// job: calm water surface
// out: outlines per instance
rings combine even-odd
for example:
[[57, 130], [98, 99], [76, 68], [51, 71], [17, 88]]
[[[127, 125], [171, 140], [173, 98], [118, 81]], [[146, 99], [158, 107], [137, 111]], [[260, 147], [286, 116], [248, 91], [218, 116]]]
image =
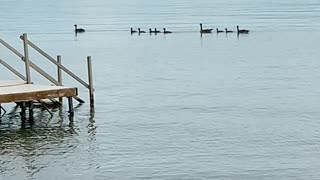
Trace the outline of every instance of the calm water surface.
[[[316, 0], [299, 1], [295, 0], [243, 0], [193, 1], [189, 0], [159, 1], [136, 0], [84, 1], [0, 0], [0, 37], [21, 51], [22, 43], [18, 37], [23, 33], [28, 33], [29, 39], [53, 56], [62, 55], [63, 63], [82, 77], [86, 77], [85, 57], [90, 54], [93, 59], [96, 103], [95, 113], [90, 114], [88, 103], [76, 108], [74, 122], [69, 122], [66, 108], [52, 110], [55, 118], [50, 119], [48, 113], [39, 110], [35, 112], [36, 122], [33, 127], [22, 128], [18, 112], [0, 119], [0, 180], [29, 179], [159, 179], [163, 180], [188, 179], [319, 179], [320, 157], [320, 64], [319, 60], [320, 24], [320, 2]], [[209, 34], [201, 37], [198, 31], [200, 21], [208, 28], [233, 29], [237, 24], [252, 31], [249, 35], [223, 34]], [[168, 35], [129, 35], [129, 27], [148, 29], [165, 27], [175, 33]], [[10, 52], [0, 45], [0, 58], [23, 71], [23, 63]], [[30, 58], [53, 75], [56, 70], [42, 57], [30, 49]], [[87, 91], [67, 77], [64, 84], [79, 87], [80, 97], [87, 99]], [[0, 79], [17, 79], [4, 68], [0, 67]], [[88, 31], [75, 37], [72, 29], [75, 23]], [[32, 79], [38, 83], [49, 83], [32, 72]], [[11, 103], [4, 106], [9, 112], [14, 107]]]

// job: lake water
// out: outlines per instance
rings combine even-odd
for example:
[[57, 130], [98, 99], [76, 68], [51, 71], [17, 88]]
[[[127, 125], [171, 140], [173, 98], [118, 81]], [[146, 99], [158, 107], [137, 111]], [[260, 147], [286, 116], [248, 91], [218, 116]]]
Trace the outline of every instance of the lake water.
[[[316, 0], [299, 1], [295, 0], [242, 0], [193, 1], [189, 0], [161, 1], [133, 0], [85, 1], [0, 0], [0, 37], [22, 51], [22, 43], [18, 37], [23, 33], [28, 33], [29, 39], [53, 56], [62, 55], [63, 64], [86, 79], [86, 56], [91, 55], [93, 60], [96, 106], [94, 114], [90, 114], [88, 102], [76, 108], [74, 123], [69, 123], [66, 106], [60, 110], [54, 108], [54, 116], [51, 120], [48, 113], [39, 110], [35, 112], [36, 124], [32, 127], [21, 128], [19, 113], [2, 118], [0, 126], [0, 180], [45, 179], [117, 179], [121, 180], [144, 179], [174, 180], [181, 179], [320, 179], [320, 60], [320, 2]], [[252, 30], [250, 34], [237, 36], [236, 34], [206, 34], [200, 37], [199, 28], [200, 21], [206, 28], [235, 29], [236, 25]], [[165, 27], [175, 33], [166, 35], [130, 34], [129, 27], [145, 29]], [[0, 45], [0, 58], [24, 72], [22, 62], [4, 47]], [[56, 70], [42, 57], [30, 49], [30, 58], [53, 75]], [[88, 91], [65, 75], [64, 84], [79, 87], [80, 97], [87, 100]], [[18, 79], [4, 68], [0, 66], [0, 79]], [[75, 37], [72, 29], [75, 22], [87, 32]], [[32, 71], [32, 80], [40, 84], [49, 83]], [[9, 112], [14, 106], [6, 103], [5, 107]]]

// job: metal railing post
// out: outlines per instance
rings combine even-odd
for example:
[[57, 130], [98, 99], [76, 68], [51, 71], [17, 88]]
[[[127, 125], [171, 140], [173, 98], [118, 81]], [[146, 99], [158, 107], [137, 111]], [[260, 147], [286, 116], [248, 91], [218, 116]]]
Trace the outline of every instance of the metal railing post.
[[28, 44], [27, 35], [25, 32], [23, 35], [23, 39], [24, 53], [24, 57], [23, 57], [25, 62], [25, 66], [26, 76], [27, 84], [30, 84], [31, 83], [30, 70], [29, 55], [28, 48]]
[[89, 56], [87, 57], [88, 73], [89, 89], [90, 104], [90, 108], [93, 109], [94, 107], [94, 92], [93, 85], [92, 70], [91, 56]]
[[[62, 72], [60, 67], [58, 65], [57, 68], [57, 75], [58, 81], [60, 84], [61, 87], [62, 85]], [[61, 57], [59, 54], [57, 57], [57, 61], [60, 66], [61, 64]], [[59, 103], [62, 104], [63, 102], [63, 98], [61, 98], [63, 97], [59, 98]]]

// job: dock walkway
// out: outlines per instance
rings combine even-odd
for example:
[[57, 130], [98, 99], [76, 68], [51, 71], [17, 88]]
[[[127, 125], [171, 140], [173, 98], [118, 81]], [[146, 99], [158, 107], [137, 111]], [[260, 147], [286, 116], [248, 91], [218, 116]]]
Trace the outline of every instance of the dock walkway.
[[47, 86], [31, 84], [26, 84], [26, 82], [22, 81], [14, 81], [0, 80], [0, 104], [3, 103], [18, 102], [27, 101], [38, 100], [54, 98], [65, 97], [74, 97], [78, 95], [77, 90], [77, 88], [70, 87], [56, 86]]

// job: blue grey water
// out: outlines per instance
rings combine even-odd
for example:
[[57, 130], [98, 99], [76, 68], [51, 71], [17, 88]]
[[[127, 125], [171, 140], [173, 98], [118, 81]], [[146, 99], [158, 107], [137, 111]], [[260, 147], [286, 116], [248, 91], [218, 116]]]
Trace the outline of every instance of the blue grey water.
[[[32, 127], [21, 128], [19, 113], [1, 118], [0, 131], [0, 180], [59, 179], [117, 179], [121, 180], [146, 179], [172, 180], [179, 179], [320, 179], [320, 53], [319, 49], [320, 35], [320, 0], [314, 0], [214, 0], [177, 0], [173, 1], [125, 0], [67, 0], [46, 1], [38, 0], [0, 0], [0, 38], [22, 51], [22, 43], [18, 37], [23, 33], [28, 33], [29, 39], [53, 56], [62, 55], [63, 64], [86, 79], [86, 56], [91, 54], [93, 62], [95, 90], [95, 112], [90, 114], [88, 102], [76, 108], [74, 123], [69, 123], [66, 106], [61, 110], [54, 109], [54, 116], [51, 120], [47, 112], [36, 110], [36, 124]], [[201, 37], [198, 30], [200, 21], [206, 28], [235, 29], [236, 25], [251, 30], [250, 34], [238, 36], [234, 34], [206, 34]], [[129, 27], [145, 29], [165, 27], [175, 33], [166, 35], [135, 34], [130, 36]], [[4, 47], [0, 45], [0, 58], [24, 72], [22, 62]], [[42, 57], [30, 49], [30, 58], [53, 75], [56, 70]], [[87, 99], [87, 90], [65, 75], [64, 84], [79, 87], [80, 97]], [[17, 79], [14, 75], [0, 66], [0, 79]], [[87, 30], [84, 34], [73, 35], [74, 23]], [[32, 71], [32, 80], [40, 84], [49, 83]], [[13, 104], [6, 104], [5, 108], [9, 111], [13, 108]]]

